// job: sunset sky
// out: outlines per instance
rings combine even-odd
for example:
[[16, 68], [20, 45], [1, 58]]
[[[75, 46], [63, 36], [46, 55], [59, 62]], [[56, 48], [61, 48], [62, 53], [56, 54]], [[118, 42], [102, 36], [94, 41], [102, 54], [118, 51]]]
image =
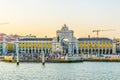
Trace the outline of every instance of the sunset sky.
[[110, 37], [108, 38], [119, 37], [120, 39], [120, 0], [0, 0], [0, 23], [8, 23], [10, 24], [0, 25], [0, 33], [13, 34], [26, 35], [31, 34], [35, 35], [39, 37], [43, 37], [47, 35], [49, 37], [55, 37], [56, 35], [56, 30], [59, 30], [65, 23], [70, 28], [68, 29], [74, 30], [75, 34], [73, 35], [78, 38], [79, 37], [86, 37], [89, 35], [91, 35], [91, 37], [96, 37], [96, 33], [92, 33], [92, 30], [96, 29], [107, 30], [111, 29], [115, 31], [108, 31], [100, 32], [99, 36], [102, 37]]

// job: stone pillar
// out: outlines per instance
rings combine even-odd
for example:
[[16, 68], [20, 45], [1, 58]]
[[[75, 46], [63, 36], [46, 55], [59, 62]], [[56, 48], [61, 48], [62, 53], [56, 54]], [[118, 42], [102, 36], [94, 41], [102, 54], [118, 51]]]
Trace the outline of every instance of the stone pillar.
[[31, 48], [31, 53], [33, 53], [33, 48]]
[[38, 48], [38, 55], [39, 53], [39, 46]]
[[22, 55], [23, 50], [21, 46], [20, 52]]
[[91, 55], [93, 55], [93, 48], [91, 48]]
[[29, 46], [27, 50], [28, 50], [27, 53], [28, 51], [28, 55], [29, 53]]
[[69, 43], [68, 53], [71, 55], [71, 43]]
[[43, 43], [41, 43], [41, 55], [43, 51]]
[[24, 48], [26, 54], [27, 49], [26, 51], [26, 48]]
[[46, 47], [44, 53], [46, 54]]
[[18, 45], [18, 41], [17, 39], [15, 44], [16, 46], [16, 53], [18, 53], [19, 49]]
[[108, 53], [110, 56], [110, 47]]
[[2, 50], [3, 54], [1, 55], [6, 55], [6, 51], [7, 53], [6, 48], [6, 42], [7, 44], [5, 37], [3, 37], [3, 49], [2, 47], [3, 52]]
[[77, 50], [79, 50], [78, 47], [77, 42], [76, 44], [76, 48], [77, 56], [79, 51]]
[[72, 53], [74, 54], [75, 53], [74, 50], [74, 43], [72, 46]]
[[36, 53], [36, 48], [34, 48], [34, 53]]
[[21, 50], [20, 51], [23, 56], [23, 44], [21, 44]]
[[82, 49], [81, 47], [80, 50], [80, 54], [83, 54]]
[[102, 56], [103, 54], [103, 47], [102, 49]]
[[100, 53], [100, 48], [98, 48], [98, 56]]
[[86, 50], [86, 48], [84, 48], [84, 54], [87, 53]]
[[116, 54], [116, 40], [113, 40], [113, 49], [112, 50], [113, 54]]
[[88, 57], [90, 53], [89, 52], [89, 47], [88, 50]]
[[42, 55], [43, 48], [41, 48], [41, 53]]

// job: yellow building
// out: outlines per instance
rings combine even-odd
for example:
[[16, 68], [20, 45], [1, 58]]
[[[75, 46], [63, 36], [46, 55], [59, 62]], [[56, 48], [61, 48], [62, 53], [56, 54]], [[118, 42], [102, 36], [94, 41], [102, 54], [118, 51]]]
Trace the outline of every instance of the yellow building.
[[22, 38], [24, 39], [19, 39], [19, 44], [18, 42], [19, 48], [19, 53], [29, 53], [27, 54], [32, 53], [41, 53], [41, 51], [44, 51], [46, 53], [50, 53], [52, 46], [51, 48], [52, 44], [52, 38]]
[[111, 39], [107, 38], [79, 38], [78, 41], [79, 49], [79, 53], [90, 54], [112, 54], [113, 52], [113, 41]]

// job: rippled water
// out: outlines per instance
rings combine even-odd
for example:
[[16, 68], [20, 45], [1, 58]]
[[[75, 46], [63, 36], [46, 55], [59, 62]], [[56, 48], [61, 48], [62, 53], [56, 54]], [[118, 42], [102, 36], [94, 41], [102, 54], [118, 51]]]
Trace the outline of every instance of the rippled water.
[[120, 80], [120, 63], [104, 62], [91, 62], [75, 63], [46, 63], [43, 67], [41, 63], [20, 63], [19, 67], [18, 65], [17, 67], [15, 63], [10, 63], [0, 62], [0, 80]]

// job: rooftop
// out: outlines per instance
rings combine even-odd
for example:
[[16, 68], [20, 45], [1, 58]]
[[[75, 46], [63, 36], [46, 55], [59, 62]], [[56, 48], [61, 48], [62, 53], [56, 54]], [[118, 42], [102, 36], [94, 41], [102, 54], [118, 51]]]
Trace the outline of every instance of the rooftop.
[[111, 41], [112, 43], [112, 40], [108, 38], [78, 38], [78, 41]]
[[21, 39], [18, 40], [22, 41], [52, 41], [54, 39], [52, 38], [25, 38]]

